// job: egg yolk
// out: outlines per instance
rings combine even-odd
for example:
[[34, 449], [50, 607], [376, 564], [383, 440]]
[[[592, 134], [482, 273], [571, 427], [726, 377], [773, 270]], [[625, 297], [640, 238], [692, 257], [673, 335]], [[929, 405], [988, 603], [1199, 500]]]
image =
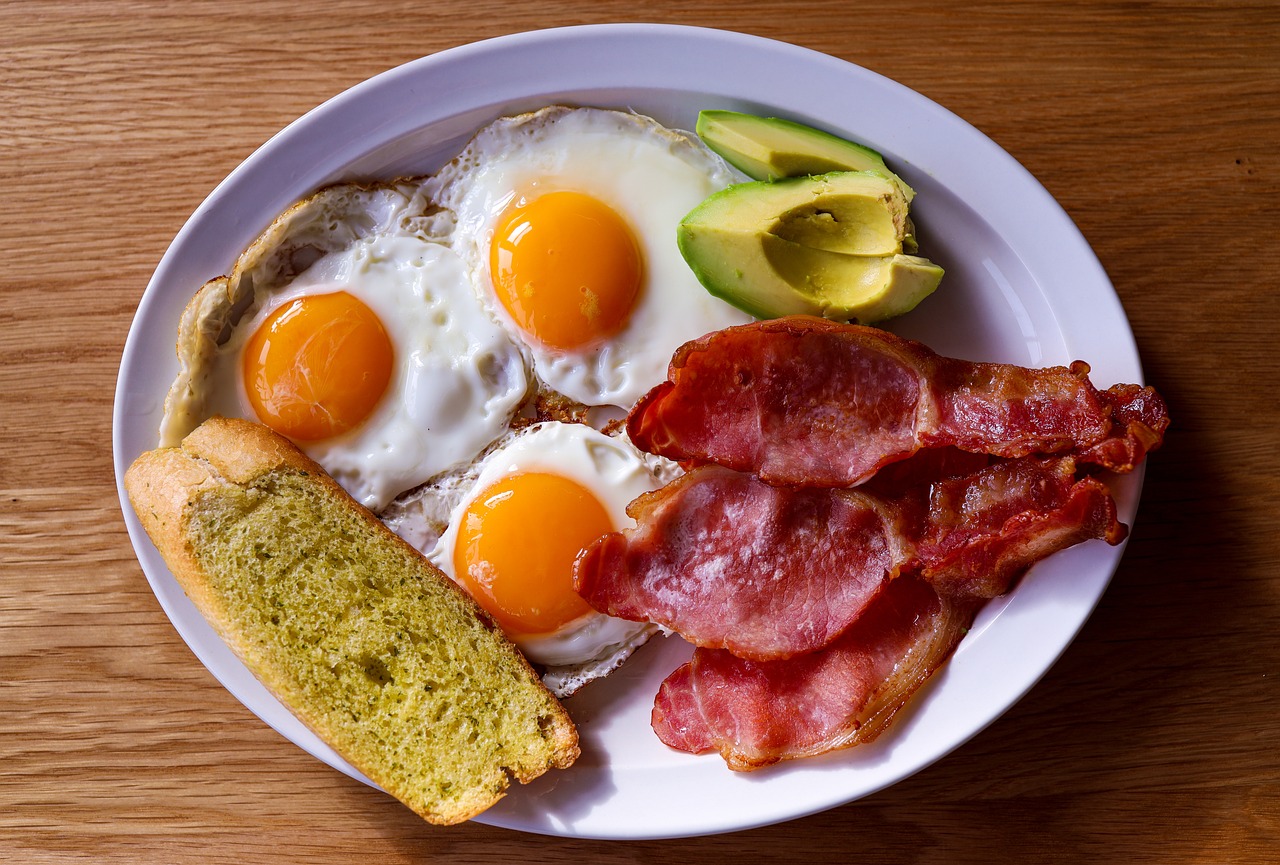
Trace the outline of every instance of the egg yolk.
[[531, 200], [518, 199], [501, 214], [490, 249], [491, 276], [498, 298], [518, 326], [547, 347], [571, 350], [591, 345], [623, 329], [641, 288], [642, 258], [635, 237], [626, 222], [611, 208], [588, 194], [561, 191], [543, 194]]
[[593, 610], [573, 589], [572, 572], [575, 559], [596, 538], [614, 530], [606, 509], [588, 489], [561, 476], [542, 473], [517, 474], [494, 483], [474, 499], [461, 518], [454, 553], [454, 570], [472, 595], [509, 635], [549, 634]]
[[358, 426], [371, 414], [383, 395], [391, 378], [394, 354], [392, 343], [381, 321], [369, 307], [345, 291], [301, 297], [282, 305], [251, 335], [243, 354], [243, 375], [248, 398], [261, 423], [294, 440], [313, 441], [334, 437]]

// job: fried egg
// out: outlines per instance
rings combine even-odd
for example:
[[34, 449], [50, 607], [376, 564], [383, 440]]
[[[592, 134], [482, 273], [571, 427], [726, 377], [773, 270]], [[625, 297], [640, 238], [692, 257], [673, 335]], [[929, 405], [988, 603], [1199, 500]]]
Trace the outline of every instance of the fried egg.
[[432, 196], [457, 218], [451, 244], [465, 261], [478, 294], [493, 313], [527, 348], [536, 376], [551, 389], [586, 405], [628, 407], [664, 378], [671, 355], [678, 346], [705, 333], [751, 320], [744, 314], [704, 291], [676, 249], [676, 227], [685, 214], [709, 195], [739, 179], [731, 168], [692, 136], [669, 130], [647, 117], [603, 109], [552, 107], [529, 114], [500, 119], [480, 131], [465, 150], [425, 186]]
[[531, 661], [551, 669], [547, 682], [560, 696], [617, 666], [656, 630], [652, 625], [613, 618], [593, 610], [573, 589], [572, 568], [577, 555], [597, 537], [635, 524], [626, 514], [627, 503], [663, 484], [644, 456], [624, 439], [611, 437], [583, 424], [547, 422], [522, 430], [480, 462], [473, 482], [451, 513], [446, 531], [428, 557], [473, 596]]
[[268, 231], [269, 243], [221, 284], [206, 285], [183, 329], [207, 339], [188, 339], [183, 373], [167, 401], [164, 437], [176, 441], [210, 414], [256, 419], [293, 440], [362, 504], [378, 511], [400, 494], [455, 466], [466, 465], [502, 434], [529, 390], [528, 372], [517, 346], [475, 299], [462, 260], [405, 213], [373, 212], [348, 198], [324, 220], [308, 221], [310, 263], [298, 273], [282, 264], [297, 257], [300, 230]]

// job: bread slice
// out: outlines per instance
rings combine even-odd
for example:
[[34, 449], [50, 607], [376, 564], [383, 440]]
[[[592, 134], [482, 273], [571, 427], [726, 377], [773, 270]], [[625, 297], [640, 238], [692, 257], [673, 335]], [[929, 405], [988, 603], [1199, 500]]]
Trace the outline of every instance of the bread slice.
[[580, 752], [574, 723], [518, 652], [464, 592], [344, 492], [324, 471], [286, 440], [262, 426], [246, 421], [213, 417], [186, 437], [179, 448], [163, 448], [140, 455], [125, 475], [125, 486], [140, 520], [188, 596], [250, 670], [308, 726], [354, 766], [431, 823], [457, 823], [481, 812], [503, 796], [511, 778], [525, 783], [550, 769], [570, 766]]

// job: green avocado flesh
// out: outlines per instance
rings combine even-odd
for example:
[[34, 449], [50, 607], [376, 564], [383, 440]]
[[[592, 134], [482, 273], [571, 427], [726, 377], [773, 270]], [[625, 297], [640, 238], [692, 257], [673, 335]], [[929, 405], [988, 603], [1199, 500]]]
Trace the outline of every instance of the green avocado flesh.
[[736, 184], [714, 194], [684, 218], [682, 225], [697, 231], [696, 226], [727, 226], [739, 231], [771, 234], [806, 247], [857, 255], [882, 255], [902, 252], [909, 235], [908, 205], [900, 190], [885, 176], [870, 172], [838, 172], [823, 175]]
[[733, 185], [711, 196], [687, 215], [678, 228], [679, 250], [701, 283], [713, 294], [756, 317], [767, 318], [802, 313], [869, 323], [906, 313], [936, 288], [944, 272], [936, 264], [910, 254], [915, 248], [907, 200], [900, 186], [881, 173], [854, 171]]
[[874, 171], [886, 176], [899, 185], [908, 203], [914, 196], [914, 191], [887, 167], [881, 155], [869, 148], [804, 125], [780, 118], [768, 118], [726, 110], [703, 110], [699, 115], [695, 131], [709, 147], [732, 165], [756, 181], [828, 173], [835, 171]]

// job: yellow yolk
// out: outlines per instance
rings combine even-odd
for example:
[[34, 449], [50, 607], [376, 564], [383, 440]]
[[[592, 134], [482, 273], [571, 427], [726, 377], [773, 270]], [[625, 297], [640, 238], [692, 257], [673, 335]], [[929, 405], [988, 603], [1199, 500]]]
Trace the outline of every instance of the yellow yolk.
[[454, 554], [454, 570], [475, 599], [486, 609], [504, 630], [513, 635], [549, 634], [592, 610], [573, 588], [572, 573], [575, 558], [596, 538], [614, 529], [606, 509], [589, 490], [563, 476], [541, 473], [525, 473], [503, 478], [480, 493], [468, 506], [460, 522]]
[[260, 421], [294, 440], [310, 441], [326, 439], [355, 428], [368, 417], [379, 402], [391, 378], [394, 355], [392, 343], [381, 321], [369, 307], [345, 291], [298, 298], [277, 308], [250, 337], [243, 353], [244, 381], [249, 400]]
[[641, 254], [631, 229], [614, 210], [593, 197], [575, 192], [551, 192], [530, 200], [518, 199], [501, 214], [490, 249], [491, 275], [498, 298], [519, 327], [549, 348], [572, 349], [587, 346], [622, 330], [639, 294], [642, 274]]

